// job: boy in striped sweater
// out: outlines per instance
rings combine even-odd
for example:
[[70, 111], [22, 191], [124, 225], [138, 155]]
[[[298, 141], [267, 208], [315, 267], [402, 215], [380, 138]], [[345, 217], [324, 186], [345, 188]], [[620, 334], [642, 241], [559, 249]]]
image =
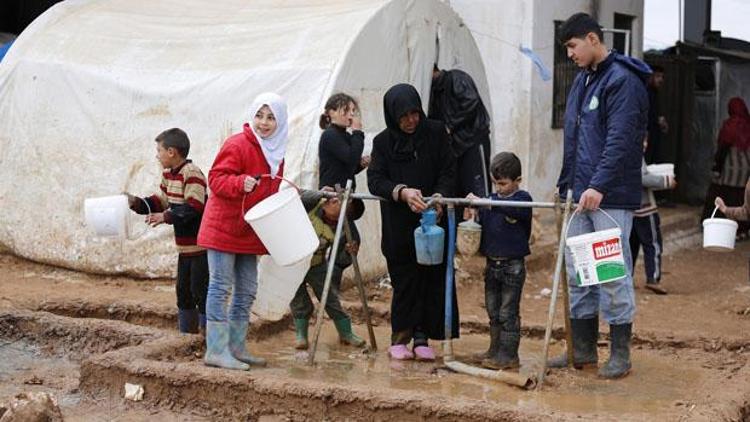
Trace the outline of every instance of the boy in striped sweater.
[[[657, 294], [666, 295], [667, 291], [660, 285], [661, 271], [662, 237], [660, 227], [660, 219], [653, 190], [675, 189], [676, 183], [674, 177], [653, 174], [649, 173], [645, 159], [642, 163], [642, 191], [641, 208], [634, 212], [633, 224], [630, 239], [630, 244], [632, 256], [632, 266], [634, 270], [641, 245], [643, 247], [646, 278], [646, 288]], [[648, 143], [644, 142], [644, 151]]]
[[197, 237], [207, 197], [205, 176], [200, 169], [187, 158], [191, 143], [185, 132], [175, 127], [163, 132], [156, 137], [157, 151], [157, 158], [164, 169], [158, 192], [146, 198], [139, 198], [127, 193], [130, 208], [138, 214], [148, 214], [145, 221], [152, 226], [168, 224], [173, 226], [178, 253], [177, 284], [176, 288], [178, 312], [178, 328], [181, 333], [202, 333], [205, 329], [205, 308], [209, 276], [206, 250], [197, 245]]

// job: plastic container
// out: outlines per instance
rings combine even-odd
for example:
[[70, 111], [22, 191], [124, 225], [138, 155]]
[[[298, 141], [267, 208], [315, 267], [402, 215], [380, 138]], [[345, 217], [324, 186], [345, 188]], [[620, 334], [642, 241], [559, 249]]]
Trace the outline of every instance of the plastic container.
[[481, 242], [481, 236], [482, 226], [473, 220], [468, 220], [458, 224], [457, 232], [457, 239], [456, 243], [459, 253], [466, 257], [474, 256], [479, 250]]
[[[106, 237], [118, 237], [122, 239], [134, 239], [141, 236], [148, 230], [148, 226], [141, 232], [134, 235], [131, 230], [133, 226], [130, 221], [131, 213], [126, 195], [115, 195], [105, 197], [89, 198], [84, 201], [84, 218], [87, 226], [91, 228], [97, 236]], [[147, 207], [149, 203], [144, 201]]]
[[703, 248], [710, 251], [719, 252], [729, 252], [735, 249], [735, 245], [736, 234], [738, 227], [738, 223], [732, 220], [719, 218], [714, 218], [718, 208], [717, 206], [710, 218], [703, 221]]
[[660, 164], [652, 164], [647, 166], [648, 172], [655, 175], [675, 177], [674, 168], [674, 164], [670, 163], [662, 163]]
[[[598, 231], [568, 238], [566, 229], [566, 244], [571, 252], [576, 270], [576, 281], [578, 286], [586, 286], [597, 285], [615, 281], [625, 278], [628, 271], [623, 256], [621, 240], [621, 228], [616, 228]], [[605, 214], [617, 225], [616, 221], [603, 210], [596, 210]], [[568, 230], [571, 222], [577, 213], [574, 213], [568, 224]]]
[[252, 307], [252, 313], [260, 318], [270, 321], [280, 321], [290, 309], [290, 303], [309, 269], [312, 255], [307, 256], [294, 264], [287, 266], [280, 266], [268, 255], [259, 257], [258, 268], [258, 288], [255, 301]]
[[414, 234], [417, 262], [422, 265], [442, 265], [445, 241], [445, 230], [437, 225], [437, 212], [433, 209], [428, 209], [422, 213], [422, 217], [420, 221], [421, 225], [414, 230]]
[[262, 242], [277, 265], [282, 266], [288, 266], [296, 263], [312, 255], [319, 245], [319, 240], [301, 201], [299, 194], [296, 189], [284, 189], [268, 197], [251, 208], [244, 216], [246, 222], [251, 226]]

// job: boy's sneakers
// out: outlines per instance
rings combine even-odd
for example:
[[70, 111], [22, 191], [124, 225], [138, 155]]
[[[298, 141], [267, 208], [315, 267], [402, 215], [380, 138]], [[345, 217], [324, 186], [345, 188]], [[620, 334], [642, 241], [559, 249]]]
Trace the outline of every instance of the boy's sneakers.
[[647, 282], [645, 286], [645, 288], [646, 288], [650, 290], [654, 293], [658, 295], [667, 295], [668, 293], [659, 283], [655, 282]]
[[414, 359], [414, 354], [410, 351], [406, 345], [401, 344], [391, 345], [389, 349], [389, 354], [392, 359], [399, 360], [407, 360]]

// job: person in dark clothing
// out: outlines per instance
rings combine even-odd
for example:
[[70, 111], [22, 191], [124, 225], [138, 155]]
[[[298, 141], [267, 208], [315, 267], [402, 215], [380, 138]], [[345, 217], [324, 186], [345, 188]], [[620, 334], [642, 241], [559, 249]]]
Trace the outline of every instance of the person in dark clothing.
[[[345, 187], [347, 180], [352, 180], [352, 191], [356, 191], [356, 175], [369, 166], [370, 156], [362, 156], [364, 147], [364, 133], [362, 129], [362, 123], [356, 100], [352, 97], [344, 93], [336, 93], [329, 98], [320, 117], [319, 124], [323, 131], [319, 144], [319, 189], [326, 187], [335, 188], [336, 186]], [[359, 246], [359, 232], [355, 222], [347, 220], [353, 236], [357, 241], [357, 249]], [[355, 206], [364, 210], [364, 202], [360, 199], [354, 199]], [[353, 129], [351, 133], [347, 132], [349, 128]]]
[[[630, 349], [635, 303], [629, 242], [633, 221], [633, 212], [641, 207], [641, 166], [643, 158], [643, 141], [646, 135], [648, 112], [648, 98], [646, 83], [652, 71], [644, 62], [607, 49], [600, 25], [586, 13], [576, 13], [561, 26], [561, 42], [565, 45], [568, 55], [582, 70], [575, 78], [567, 100], [565, 118], [563, 164], [557, 184], [561, 198], [567, 197], [568, 189], [572, 190], [573, 200], [578, 203], [577, 213], [570, 223], [568, 238], [612, 228], [614, 223], [621, 229], [621, 236], [614, 245], [620, 250], [626, 264], [617, 266], [616, 279], [600, 284], [578, 283], [587, 279], [585, 272], [578, 276], [569, 248], [565, 256], [568, 278], [571, 326], [575, 366], [596, 365], [598, 361], [597, 346], [600, 312], [610, 326], [610, 357], [598, 372], [600, 377], [610, 379], [619, 378], [628, 374], [631, 368]], [[550, 368], [567, 367], [567, 356], [563, 354], [548, 362]]]
[[460, 70], [440, 70], [435, 64], [433, 72], [429, 111], [429, 118], [443, 122], [449, 134], [451, 146], [457, 158], [457, 195], [463, 197], [470, 193], [480, 196], [488, 196], [490, 191], [489, 180], [486, 170], [489, 166], [490, 148], [490, 118], [471, 76]]
[[[712, 169], [713, 177], [706, 198], [701, 221], [713, 215], [716, 197], [722, 197], [727, 206], [742, 206], [744, 199], [744, 187], [750, 178], [750, 113], [744, 101], [738, 97], [733, 97], [728, 104], [728, 112], [729, 116], [723, 123], [718, 136], [717, 148]], [[750, 228], [750, 222], [740, 221], [737, 233], [738, 240], [745, 238]], [[720, 212], [715, 216], [722, 217]]]
[[[477, 211], [482, 225], [481, 252], [487, 259], [485, 273], [485, 303], [490, 323], [490, 347], [483, 355], [482, 366], [497, 370], [517, 368], [519, 364], [518, 352], [520, 341], [520, 303], [526, 275], [525, 259], [530, 253], [529, 243], [532, 223], [532, 208], [494, 207]], [[532, 201], [531, 194], [519, 188], [521, 180], [521, 163], [517, 156], [510, 152], [502, 152], [493, 158], [490, 168], [490, 172], [496, 192], [488, 197], [494, 200], [517, 201]], [[476, 217], [477, 210], [466, 209], [464, 213], [465, 220]], [[479, 199], [474, 194], [468, 194], [468, 199]]]
[[666, 118], [660, 112], [658, 101], [658, 93], [664, 82], [664, 68], [657, 65], [651, 66], [653, 72], [649, 80], [648, 85], [649, 112], [648, 115], [648, 132], [647, 148], [644, 155], [647, 164], [659, 163], [664, 161], [661, 151], [663, 134], [667, 133], [668, 129], [668, 124]]
[[[309, 320], [315, 309], [309, 295], [307, 285], [311, 288], [318, 300], [322, 298], [328, 266], [328, 259], [335, 259], [329, 292], [325, 306], [326, 313], [332, 319], [339, 334], [340, 343], [358, 347], [364, 345], [364, 341], [352, 331], [351, 319], [342, 307], [339, 297], [340, 287], [343, 271], [352, 264], [350, 253], [356, 253], [359, 245], [359, 239], [355, 238], [349, 243], [341, 241], [336, 252], [332, 251], [336, 228], [341, 208], [341, 203], [338, 198], [325, 199], [320, 191], [306, 191], [302, 190], [301, 199], [320, 242], [319, 246], [312, 256], [310, 268], [290, 304], [295, 328], [295, 349], [304, 350], [308, 348], [308, 332]], [[347, 218], [352, 221], [359, 219], [364, 211], [363, 205], [350, 201], [347, 211]]]
[[[381, 251], [385, 256], [393, 290], [391, 309], [392, 345], [388, 351], [393, 359], [412, 359], [433, 360], [436, 356], [428, 344], [428, 339], [444, 339], [445, 279], [446, 265], [424, 266], [417, 263], [413, 230], [419, 226], [420, 214], [428, 208], [422, 198], [436, 195], [449, 196], [454, 195], [456, 171], [455, 157], [449, 143], [445, 126], [440, 122], [426, 119], [419, 95], [413, 85], [399, 84], [389, 89], [384, 97], [384, 112], [387, 128], [376, 136], [373, 143], [372, 159], [367, 173], [370, 192], [389, 200], [381, 203], [382, 233]], [[454, 292], [453, 305], [452, 338], [458, 338], [458, 307]], [[413, 351], [406, 346], [413, 340]]]
[[[362, 123], [356, 101], [349, 95], [342, 93], [337, 93], [329, 98], [324, 108], [324, 112], [320, 117], [320, 127], [324, 130], [321, 136], [319, 144], [319, 158], [320, 166], [319, 189], [326, 186], [334, 187], [338, 184], [343, 187], [348, 179], [352, 179], [352, 189], [354, 190], [356, 186], [355, 176], [367, 167], [370, 158], [362, 155], [364, 147], [364, 134], [362, 130]], [[351, 133], [347, 132], [348, 127], [352, 129]]]

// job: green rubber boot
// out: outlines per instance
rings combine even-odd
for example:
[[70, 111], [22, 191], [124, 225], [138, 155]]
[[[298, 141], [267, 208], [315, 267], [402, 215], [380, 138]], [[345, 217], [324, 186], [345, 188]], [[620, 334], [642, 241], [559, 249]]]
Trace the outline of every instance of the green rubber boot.
[[309, 320], [306, 318], [302, 319], [294, 318], [295, 334], [295, 349], [300, 350], [308, 350], [308, 334]]
[[339, 336], [340, 343], [356, 347], [361, 347], [365, 345], [365, 341], [361, 338], [354, 334], [352, 330], [351, 320], [348, 318], [343, 318], [338, 320], [334, 320], [334, 323], [338, 332]]

